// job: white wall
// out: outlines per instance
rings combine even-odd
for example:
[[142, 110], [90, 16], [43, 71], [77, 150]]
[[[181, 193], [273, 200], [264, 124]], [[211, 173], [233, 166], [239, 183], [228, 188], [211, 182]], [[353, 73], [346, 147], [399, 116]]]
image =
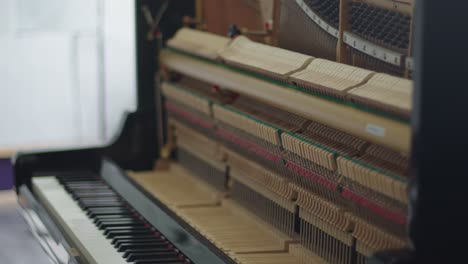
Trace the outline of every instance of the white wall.
[[107, 100], [106, 109], [106, 139], [110, 140], [112, 136], [116, 133], [125, 110], [134, 111], [136, 108], [136, 66], [135, 31], [134, 0], [105, 0], [104, 17], [104, 42], [105, 46], [104, 59], [106, 71], [105, 74], [106, 78], [105, 91]]
[[134, 0], [0, 0], [0, 149], [27, 145], [31, 146], [52, 144], [76, 145], [86, 143], [102, 143], [107, 141], [115, 134], [123, 112], [135, 110], [136, 96], [134, 18]]

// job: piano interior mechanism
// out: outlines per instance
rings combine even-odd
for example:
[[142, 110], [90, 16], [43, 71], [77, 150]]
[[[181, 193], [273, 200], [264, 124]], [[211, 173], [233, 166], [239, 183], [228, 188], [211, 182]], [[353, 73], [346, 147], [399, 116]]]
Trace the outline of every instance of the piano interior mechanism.
[[[375, 253], [408, 248], [408, 193], [410, 146], [410, 118], [413, 88], [411, 47], [413, 2], [384, 0], [280, 0], [276, 1], [217, 1], [220, 6], [245, 5], [244, 9], [272, 12], [264, 28], [231, 28], [229, 37], [209, 31], [214, 22], [235, 17], [211, 14], [201, 1], [196, 2], [197, 18], [185, 19], [186, 25], [177, 30], [157, 53], [159, 68], [156, 87], [147, 97], [154, 98], [154, 115], [141, 114], [129, 116], [122, 134], [160, 136], [160, 141], [128, 136], [131, 147], [122, 150], [120, 141], [104, 148], [20, 154], [16, 159], [15, 168], [20, 201], [29, 214], [36, 214], [77, 263], [174, 263], [305, 264], [326, 263], [367, 264]], [[131, 158], [141, 151], [152, 166], [132, 166]], [[257, 24], [249, 20], [248, 25], [263, 25], [264, 13]]]

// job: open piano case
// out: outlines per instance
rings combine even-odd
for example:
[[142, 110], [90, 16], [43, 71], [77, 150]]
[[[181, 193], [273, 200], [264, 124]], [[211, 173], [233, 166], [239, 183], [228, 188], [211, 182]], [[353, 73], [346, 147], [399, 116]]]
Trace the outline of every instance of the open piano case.
[[[231, 38], [189, 28], [180, 28], [161, 50], [162, 37], [157, 27], [148, 27], [149, 10], [163, 10], [166, 2], [140, 0], [136, 2], [138, 75], [138, 111], [127, 116], [119, 137], [109, 146], [94, 148], [18, 154], [13, 160], [18, 198], [39, 237], [48, 236], [66, 252], [66, 263], [273, 263], [454, 263], [461, 252], [457, 247], [466, 243], [465, 218], [461, 209], [467, 200], [463, 179], [458, 179], [468, 171], [463, 162], [467, 124], [445, 117], [460, 115], [468, 95], [462, 88], [465, 63], [461, 35], [468, 30], [458, 23], [467, 4], [459, 2], [446, 10], [440, 0], [416, 1], [416, 16], [410, 18], [404, 1], [284, 1], [275, 1], [281, 31], [273, 31], [274, 39], [254, 37], [281, 48], [257, 42], [238, 34], [248, 32], [234, 28]], [[203, 8], [188, 1], [173, 1], [167, 13], [164, 35], [173, 35], [185, 15], [192, 15]], [[435, 30], [441, 25], [457, 30], [457, 34]], [[300, 41], [305, 33], [295, 30], [302, 25], [310, 38]], [[415, 33], [410, 35], [411, 23], [415, 24]], [[187, 22], [197, 24], [201, 19], [197, 18]], [[415, 46], [414, 60], [409, 47]], [[347, 26], [339, 20], [349, 18]], [[444, 96], [440, 96], [440, 87], [444, 87]], [[445, 20], [432, 19], [436, 14]]]

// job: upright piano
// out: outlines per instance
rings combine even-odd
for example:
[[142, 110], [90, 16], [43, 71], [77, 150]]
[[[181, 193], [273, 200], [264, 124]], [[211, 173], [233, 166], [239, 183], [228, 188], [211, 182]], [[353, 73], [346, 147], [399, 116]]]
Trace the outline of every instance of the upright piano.
[[[13, 160], [18, 197], [26, 218], [39, 239], [45, 240], [52, 257], [58, 263], [179, 263], [209, 264], [236, 263], [242, 264], [331, 263], [357, 264], [372, 263], [455, 263], [459, 245], [467, 240], [461, 233], [464, 218], [457, 208], [467, 201], [463, 181], [455, 185], [453, 175], [462, 174], [468, 169], [455, 159], [463, 157], [454, 147], [455, 142], [466, 144], [467, 125], [442, 118], [434, 110], [459, 113], [467, 94], [459, 89], [461, 79], [455, 73], [461, 66], [450, 73], [439, 68], [448, 57], [438, 56], [439, 62], [428, 61], [437, 46], [425, 45], [429, 40], [443, 47], [441, 39], [457, 41], [456, 36], [434, 31], [426, 25], [430, 14], [446, 14], [439, 1], [381, 0], [271, 1], [273, 19], [259, 32], [232, 25], [226, 29], [227, 37], [216, 33], [212, 23], [228, 23], [231, 18], [201, 12], [227, 11], [210, 1], [185, 4], [136, 0], [138, 76], [138, 110], [126, 117], [119, 136], [110, 145], [93, 148], [19, 153]], [[262, 1], [223, 1], [215, 2], [225, 6], [245, 5], [246, 14], [259, 12]], [[464, 15], [451, 7], [450, 15], [442, 22], [457, 29], [456, 19]], [[450, 95], [435, 99], [442, 78]], [[168, 29], [157, 24], [165, 9], [169, 15]], [[155, 19], [148, 19], [149, 10], [157, 10]], [[434, 144], [436, 137], [444, 137], [445, 144]], [[172, 23], [175, 17], [186, 24]], [[195, 13], [197, 18], [181, 18]], [[445, 49], [448, 55], [456, 50]], [[447, 180], [440, 180], [442, 171]]]

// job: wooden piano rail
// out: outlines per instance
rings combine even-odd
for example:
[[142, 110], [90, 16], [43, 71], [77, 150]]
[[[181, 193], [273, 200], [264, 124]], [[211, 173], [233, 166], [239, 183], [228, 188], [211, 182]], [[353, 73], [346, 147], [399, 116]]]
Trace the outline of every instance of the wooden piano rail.
[[6, 147], [0, 147], [0, 159], [9, 159], [15, 156], [19, 152], [28, 152], [32, 151], [37, 152], [42, 151], [46, 151], [46, 152], [59, 149], [72, 149], [90, 147], [97, 147], [100, 145], [99, 143], [90, 141], [86, 142], [59, 141], [58, 141], [54, 142], [34, 144], [28, 144], [18, 145]]
[[244, 74], [204, 61], [170, 51], [163, 51], [161, 55], [161, 63], [169, 69], [201, 80], [244, 95], [293, 113], [356, 136], [377, 144], [382, 145], [403, 153], [409, 153], [410, 135], [410, 126], [406, 123], [390, 119], [345, 105], [310, 95]]

